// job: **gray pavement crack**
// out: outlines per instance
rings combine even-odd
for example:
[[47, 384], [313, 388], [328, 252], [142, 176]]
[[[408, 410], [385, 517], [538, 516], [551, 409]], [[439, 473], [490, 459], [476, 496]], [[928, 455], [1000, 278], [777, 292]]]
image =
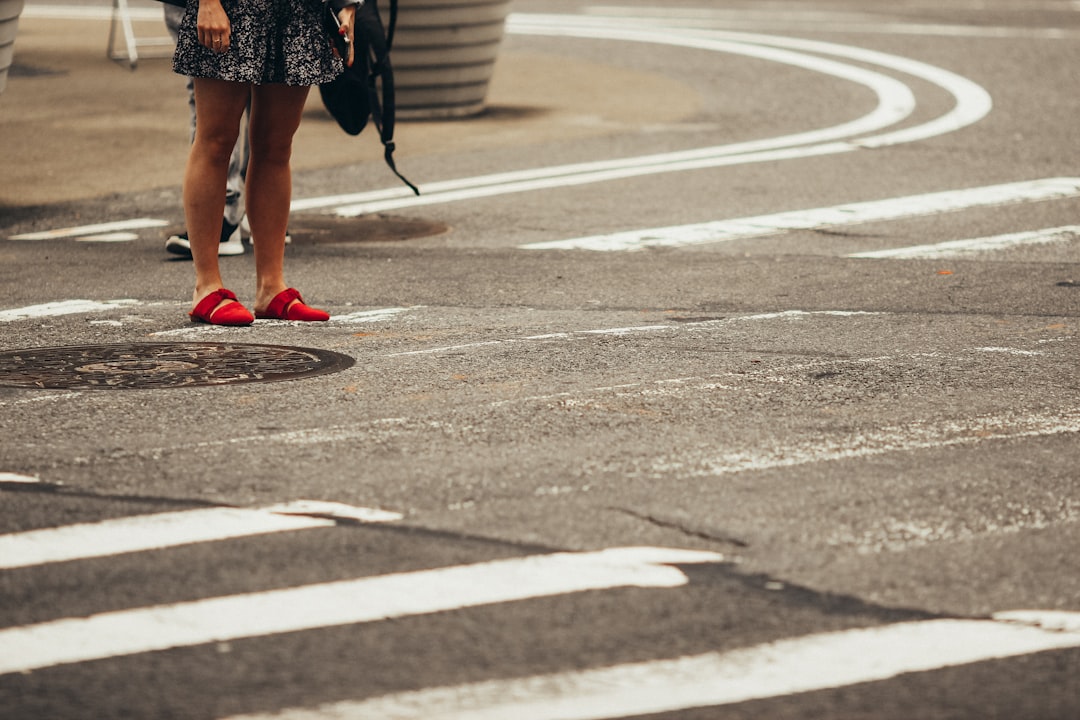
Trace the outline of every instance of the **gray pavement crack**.
[[675, 520], [667, 519], [625, 508], [610, 507], [609, 510], [633, 517], [661, 528], [674, 530], [691, 537], [744, 549], [750, 547], [748, 543], [738, 538], [732, 536], [694, 528], [688, 526]]

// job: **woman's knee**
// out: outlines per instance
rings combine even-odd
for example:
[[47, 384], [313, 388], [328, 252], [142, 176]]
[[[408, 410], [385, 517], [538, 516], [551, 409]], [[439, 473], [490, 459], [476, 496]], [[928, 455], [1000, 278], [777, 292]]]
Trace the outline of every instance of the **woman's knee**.
[[250, 145], [250, 154], [252, 161], [261, 164], [274, 164], [281, 165], [290, 163], [292, 149], [292, 135], [284, 136], [273, 136], [257, 135], [253, 133], [249, 139]]
[[238, 129], [230, 132], [227, 128], [215, 131], [209, 129], [204, 131], [197, 130], [192, 152], [200, 154], [212, 161], [228, 163], [233, 151], [238, 135]]
[[230, 82], [207, 78], [194, 78], [196, 105], [195, 152], [202, 153], [216, 160], [228, 160], [239, 134], [240, 122], [251, 95], [251, 88], [248, 84]]
[[309, 88], [280, 85], [264, 85], [256, 88], [254, 92], [249, 125], [249, 139], [252, 158], [259, 157], [263, 163], [287, 163], [291, 155], [293, 138], [299, 126]]

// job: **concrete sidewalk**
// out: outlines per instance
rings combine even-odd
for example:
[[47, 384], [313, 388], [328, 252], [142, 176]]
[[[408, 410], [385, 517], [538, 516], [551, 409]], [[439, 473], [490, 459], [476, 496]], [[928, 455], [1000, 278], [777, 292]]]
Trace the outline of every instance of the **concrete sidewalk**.
[[[134, 71], [106, 57], [110, 22], [102, 17], [49, 18], [28, 10], [21, 20], [15, 47], [15, 61], [6, 92], [0, 98], [0, 168], [0, 208], [42, 205], [179, 185], [188, 148], [188, 109], [183, 79], [172, 72], [169, 58], [142, 58]], [[535, 50], [542, 41], [518, 42], [507, 36], [488, 98], [489, 110], [480, 116], [462, 120], [402, 122], [397, 131], [398, 158], [466, 151], [470, 149], [533, 144], [559, 138], [635, 132], [649, 125], [673, 122], [694, 114], [699, 99], [690, 88], [666, 77], [570, 60]], [[316, 91], [312, 93], [295, 145], [294, 169], [302, 171], [379, 160], [382, 149], [374, 132], [368, 131], [356, 138], [345, 135], [325, 111]], [[165, 37], [164, 23], [149, 16], [134, 23], [138, 37]]]

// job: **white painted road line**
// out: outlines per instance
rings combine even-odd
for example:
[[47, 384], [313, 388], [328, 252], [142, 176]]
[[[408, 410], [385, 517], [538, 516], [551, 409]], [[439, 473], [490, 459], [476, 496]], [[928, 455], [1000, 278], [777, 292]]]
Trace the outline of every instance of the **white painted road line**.
[[0, 311], [0, 322], [10, 322], [45, 317], [51, 317], [75, 314], [106, 312], [121, 308], [128, 307], [140, 304], [138, 300], [130, 299], [119, 299], [102, 302], [87, 300], [70, 300], [53, 302], [13, 309]]
[[858, 148], [878, 148], [924, 140], [960, 130], [980, 121], [992, 111], [993, 100], [986, 90], [968, 79], [946, 70], [914, 60], [858, 47], [797, 38], [784, 38], [768, 35], [722, 32], [708, 32], [709, 37], [729, 38], [769, 45], [774, 45], [807, 52], [816, 52], [841, 57], [861, 63], [877, 65], [918, 78], [939, 87], [954, 98], [954, 106], [950, 111], [925, 123], [853, 141]]
[[[1008, 622], [944, 619], [897, 624], [806, 636], [743, 649], [580, 671], [432, 689], [266, 714], [235, 716], [228, 720], [327, 720], [345, 718], [376, 718], [386, 720], [604, 720], [732, 704], [887, 680], [906, 673], [921, 672], [1080, 646], [1080, 632], [1061, 632]], [[1073, 614], [1073, 624], [1080, 622], [1080, 614]]]
[[1071, 225], [1028, 232], [1013, 233], [980, 238], [968, 239], [874, 251], [854, 253], [847, 256], [853, 258], [894, 259], [930, 259], [964, 257], [987, 252], [1005, 250], [1025, 246], [1074, 242], [1080, 238], [1080, 225]]
[[832, 317], [870, 316], [879, 314], [875, 312], [845, 311], [812, 311], [791, 310], [774, 313], [769, 313], [667, 325], [634, 326], [571, 331], [497, 340], [492, 340], [393, 353], [385, 357], [399, 357], [428, 355], [487, 347], [540, 341], [563, 340], [574, 340], [596, 335], [630, 336], [663, 331], [678, 331], [733, 322], [750, 322], [763, 320], [784, 319], [797, 320], [815, 316]]
[[[842, 32], [847, 33], [913, 35], [957, 37], [1060, 39], [1079, 37], [1078, 33], [1067, 29], [1048, 27], [1021, 27], [915, 23], [890, 21], [867, 13], [823, 12], [789, 10], [777, 11], [760, 11], [744, 8], [730, 10], [716, 9], [700, 9], [617, 7], [592, 6], [585, 9], [585, 14], [608, 18], [612, 21], [658, 24], [667, 27], [714, 27], [726, 29], [747, 28], [767, 29], [771, 32], [784, 31]], [[1060, 10], [1060, 4], [1046, 4], [1045, 7]]]
[[723, 556], [713, 553], [661, 548], [615, 548], [597, 552], [542, 555], [351, 580], [108, 613], [0, 630], [0, 673], [22, 672], [51, 666], [224, 641], [342, 625], [362, 623], [549, 596], [622, 587], [672, 588], [687, 584], [687, 576], [672, 564], [721, 563]]
[[637, 230], [565, 240], [534, 243], [519, 246], [524, 249], [547, 250], [633, 251], [659, 247], [670, 248], [717, 243], [776, 234], [793, 230], [812, 230], [931, 215], [968, 209], [1080, 197], [1080, 178], [1060, 177], [960, 190], [925, 194], [882, 200], [696, 224]]
[[94, 235], [78, 236], [73, 239], [78, 242], [96, 242], [100, 243], [131, 242], [139, 239], [138, 234], [127, 232], [111, 232]]
[[396, 513], [308, 501], [300, 501], [261, 509], [247, 509], [222, 507], [134, 516], [11, 534], [0, 535], [0, 570], [144, 551], [265, 534], [333, 526], [336, 518], [374, 522], [391, 522], [402, 518]]
[[1032, 351], [1005, 347], [992, 346], [988, 347], [983, 347], [975, 348], [975, 352], [992, 353], [1014, 355], [1024, 357], [1032, 357], [1044, 355], [1043, 351]]
[[[17, 473], [5, 472], [0, 472], [0, 482], [7, 483], [15, 483], [36, 484], [41, 482], [39, 477], [26, 475]], [[3, 552], [0, 550], [0, 564], [3, 560]]]
[[[526, 15], [521, 30], [511, 21], [510, 28], [515, 32], [596, 38], [635, 40], [643, 42], [668, 43], [683, 47], [729, 52], [746, 52], [727, 47], [724, 43], [757, 45], [805, 54], [812, 53], [834, 56], [907, 74], [937, 86], [954, 97], [955, 105], [950, 111], [925, 123], [857, 140], [851, 135], [848, 142], [834, 142], [827, 146], [821, 143], [825, 140], [840, 140], [840, 136], [833, 134], [815, 141], [819, 145], [813, 147], [809, 138], [801, 143], [806, 157], [863, 148], [876, 148], [922, 140], [959, 130], [979, 121], [992, 111], [993, 103], [989, 93], [980, 86], [961, 76], [938, 67], [906, 58], [857, 47], [819, 41], [759, 34], [722, 31], [693, 31], [663, 32], [632, 25], [622, 27], [614, 26], [610, 20], [595, 20], [591, 23], [580, 16], [548, 15]], [[900, 98], [890, 93], [883, 93], [880, 84], [876, 89], [881, 103], [887, 104]], [[789, 147], [794, 143], [774, 144], [772, 148]], [[874, 113], [884, 118], [884, 108], [880, 107]]]
[[364, 324], [378, 322], [392, 319], [396, 316], [416, 309], [420, 306], [414, 306], [410, 307], [397, 307], [353, 312], [340, 315], [334, 315], [330, 318], [330, 322], [340, 324]]
[[128, 220], [64, 228], [40, 232], [28, 233], [12, 236], [10, 240], [46, 240], [111, 233], [119, 231], [164, 227], [169, 222], [165, 220], [148, 218], [139, 218]]
[[[421, 306], [384, 308], [372, 310], [360, 311], [331, 316], [328, 326], [349, 326], [370, 324], [390, 320], [399, 315], [416, 309]], [[237, 329], [233, 327], [204, 324], [190, 324], [186, 326], [152, 333], [150, 337], [202, 337], [218, 335], [236, 335]], [[261, 327], [280, 326], [292, 326], [297, 325], [297, 321], [279, 320], [258, 320], [257, 324]]]
[[[661, 331], [674, 330], [680, 327], [673, 325], [653, 325], [645, 326], [612, 328], [572, 331], [498, 340], [481, 341], [464, 344], [393, 353], [385, 357], [400, 357], [437, 354], [477, 348], [515, 344], [525, 342], [547, 341], [554, 340], [571, 340], [593, 335], [605, 335], [626, 336]], [[698, 323], [686, 323], [684, 327]]]
[[970, 445], [1002, 440], [1080, 434], [1080, 411], [1048, 414], [1012, 412], [940, 422], [917, 422], [882, 428], [870, 432], [824, 437], [817, 436], [790, 440], [783, 444], [762, 442], [761, 438], [741, 449], [731, 448], [719, 452], [685, 447], [679, 454], [653, 458], [649, 467], [656, 475], [678, 473], [680, 477], [712, 477], [726, 474], [862, 458], [897, 452], [908, 452]]

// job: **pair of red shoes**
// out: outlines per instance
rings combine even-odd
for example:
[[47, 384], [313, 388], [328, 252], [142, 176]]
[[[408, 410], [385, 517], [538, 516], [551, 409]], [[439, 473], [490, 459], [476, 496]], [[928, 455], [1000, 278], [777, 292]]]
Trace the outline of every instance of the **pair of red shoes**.
[[[236, 294], [223, 287], [205, 296], [189, 314], [193, 321], [217, 325], [238, 326], [251, 325], [255, 319], [272, 319], [298, 321], [326, 321], [331, 316], [324, 311], [310, 307], [303, 303], [300, 293], [294, 288], [289, 288], [276, 295], [264, 311], [257, 312], [254, 316], [237, 299]], [[225, 299], [234, 301], [217, 308]]]

